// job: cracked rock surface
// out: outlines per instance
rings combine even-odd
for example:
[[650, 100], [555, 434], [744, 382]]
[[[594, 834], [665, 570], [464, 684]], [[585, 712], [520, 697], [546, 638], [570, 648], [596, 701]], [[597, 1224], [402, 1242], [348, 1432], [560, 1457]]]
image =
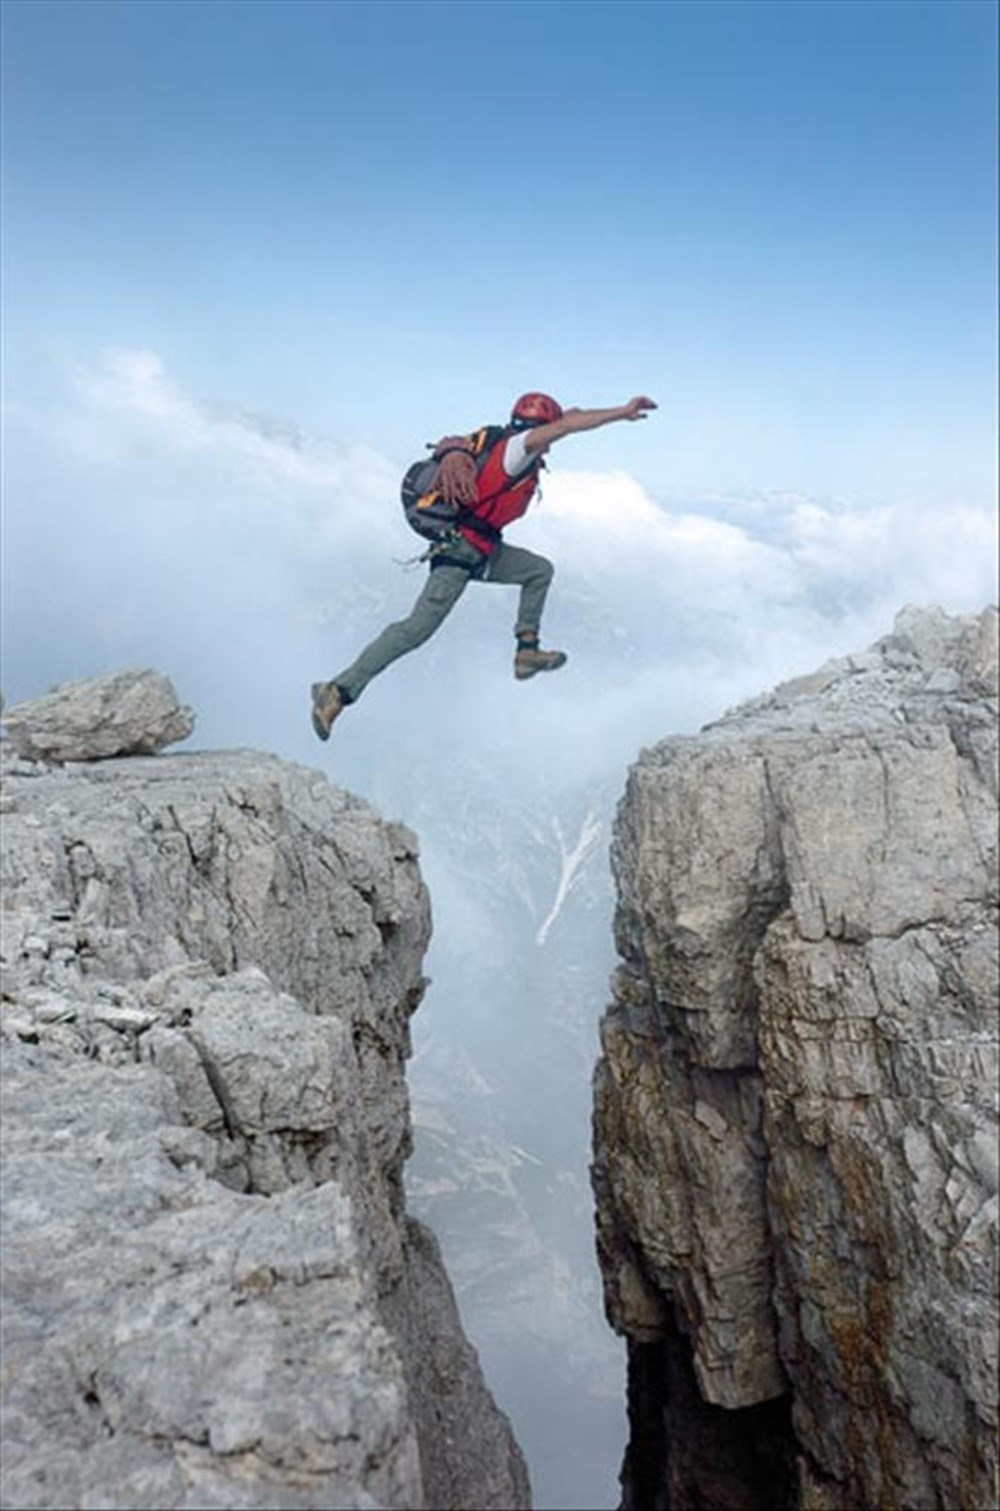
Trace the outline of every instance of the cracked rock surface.
[[[954, 619], [937, 610], [903, 609], [885, 640], [735, 710], [694, 738], [673, 738], [641, 755], [619, 809], [612, 855], [619, 893], [616, 929], [620, 959], [595, 1082], [594, 1180], [607, 1314], [631, 1345], [633, 1438], [625, 1471], [626, 1506], [644, 1504], [667, 1485], [671, 1507], [784, 1505], [820, 1511], [905, 1507], [979, 1510], [997, 1503], [997, 611]], [[781, 1497], [691, 1462], [666, 1444], [702, 1430], [694, 1417], [735, 1430], [741, 1414], [771, 1401], [787, 1413]], [[664, 1350], [689, 1356], [694, 1408], [686, 1423], [671, 1415]]]
[[14, 1508], [401, 1508], [528, 1507], [530, 1499], [524, 1462], [464, 1336], [434, 1238], [405, 1214], [402, 1173], [411, 1138], [404, 1069], [431, 922], [413, 837], [313, 771], [250, 752], [162, 756], [56, 769], [5, 748], [2, 792], [4, 1239], [2, 1504]]

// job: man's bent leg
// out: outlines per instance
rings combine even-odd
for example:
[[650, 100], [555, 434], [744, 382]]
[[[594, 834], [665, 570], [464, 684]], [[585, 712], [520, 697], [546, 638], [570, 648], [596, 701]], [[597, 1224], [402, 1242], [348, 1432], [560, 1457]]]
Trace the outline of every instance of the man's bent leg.
[[517, 643], [514, 665], [514, 674], [517, 680], [526, 680], [540, 672], [557, 670], [566, 664], [567, 657], [562, 651], [542, 651], [539, 646], [540, 621], [554, 572], [552, 565], [546, 558], [523, 549], [502, 545], [490, 559], [486, 581], [521, 586], [521, 592], [515, 632]]
[[469, 572], [463, 567], [455, 565], [443, 565], [431, 568], [425, 585], [408, 617], [386, 627], [377, 638], [366, 647], [352, 665], [333, 679], [345, 702], [350, 703], [357, 699], [371, 680], [393, 662], [421, 645], [434, 633], [460, 598], [469, 580]]
[[486, 573], [486, 582], [520, 586], [521, 590], [515, 633], [520, 638], [538, 638], [543, 610], [554, 573], [552, 563], [542, 556], [524, 549], [502, 544], [490, 558]]

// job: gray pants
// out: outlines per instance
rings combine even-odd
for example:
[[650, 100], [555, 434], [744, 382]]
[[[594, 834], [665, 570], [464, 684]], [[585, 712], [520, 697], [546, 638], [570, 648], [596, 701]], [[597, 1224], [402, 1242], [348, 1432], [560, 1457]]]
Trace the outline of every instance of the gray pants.
[[[477, 568], [483, 565], [483, 555], [464, 540], [447, 550], [448, 563], [431, 567], [424, 587], [408, 617], [386, 627], [377, 638], [364, 649], [353, 665], [333, 678], [347, 701], [355, 701], [370, 681], [395, 660], [420, 646], [436, 631], [458, 601]], [[545, 557], [503, 543], [486, 561], [485, 573], [475, 580], [521, 587], [515, 635], [538, 635], [543, 607], [553, 575], [553, 566]]]

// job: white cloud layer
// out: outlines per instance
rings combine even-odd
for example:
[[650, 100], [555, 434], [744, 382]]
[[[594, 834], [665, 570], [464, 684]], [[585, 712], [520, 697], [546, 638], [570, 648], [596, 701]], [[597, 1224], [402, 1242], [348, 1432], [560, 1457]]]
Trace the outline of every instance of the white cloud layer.
[[[7, 420], [5, 685], [9, 699], [35, 695], [53, 682], [124, 664], [150, 663], [168, 672], [199, 710], [199, 743], [258, 743], [321, 764], [303, 706], [309, 681], [336, 672], [386, 620], [406, 613], [423, 577], [394, 565], [422, 549], [404, 525], [398, 502], [398, 469], [376, 452], [303, 435], [294, 424], [196, 400], [171, 378], [154, 352], [117, 350], [72, 377], [46, 412], [15, 408]], [[384, 779], [386, 745], [424, 739], [490, 740], [499, 758], [536, 767], [539, 749], [559, 753], [558, 770], [584, 780], [625, 763], [638, 745], [713, 718], [726, 704], [878, 637], [905, 601], [935, 602], [952, 611], [973, 611], [996, 597], [996, 520], [960, 502], [949, 508], [862, 507], [792, 495], [657, 502], [629, 474], [570, 470], [586, 438], [561, 446], [538, 507], [508, 532], [512, 540], [551, 555], [558, 567], [547, 620], [548, 640], [571, 651], [570, 665], [560, 678], [515, 688], [508, 673], [512, 594], [474, 586], [432, 644], [387, 673], [343, 724], [342, 753], [350, 775], [372, 793]]]

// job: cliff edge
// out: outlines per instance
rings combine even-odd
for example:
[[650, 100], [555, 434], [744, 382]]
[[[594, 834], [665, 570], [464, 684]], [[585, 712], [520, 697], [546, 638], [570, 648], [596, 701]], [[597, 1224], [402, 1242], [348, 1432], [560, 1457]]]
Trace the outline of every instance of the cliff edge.
[[21, 713], [9, 710], [18, 738], [3, 747], [3, 867], [4, 1325], [3, 1504], [10, 1507], [347, 1508], [525, 1507], [531, 1504], [524, 1462], [464, 1337], [434, 1237], [406, 1214], [401, 1176], [411, 1139], [404, 1069], [431, 921], [413, 836], [312, 771], [252, 752], [112, 758], [54, 766], [33, 758]]
[[834, 1511], [898, 1507], [977, 1511], [997, 1504], [997, 611], [953, 619], [937, 610], [904, 609], [890, 634], [864, 654], [836, 661], [732, 712], [696, 737], [670, 739], [641, 755], [618, 810], [613, 847], [620, 957], [595, 1080], [594, 1167], [599, 1249], [609, 1320], [629, 1340], [631, 1440], [623, 1472], [624, 1507]]

